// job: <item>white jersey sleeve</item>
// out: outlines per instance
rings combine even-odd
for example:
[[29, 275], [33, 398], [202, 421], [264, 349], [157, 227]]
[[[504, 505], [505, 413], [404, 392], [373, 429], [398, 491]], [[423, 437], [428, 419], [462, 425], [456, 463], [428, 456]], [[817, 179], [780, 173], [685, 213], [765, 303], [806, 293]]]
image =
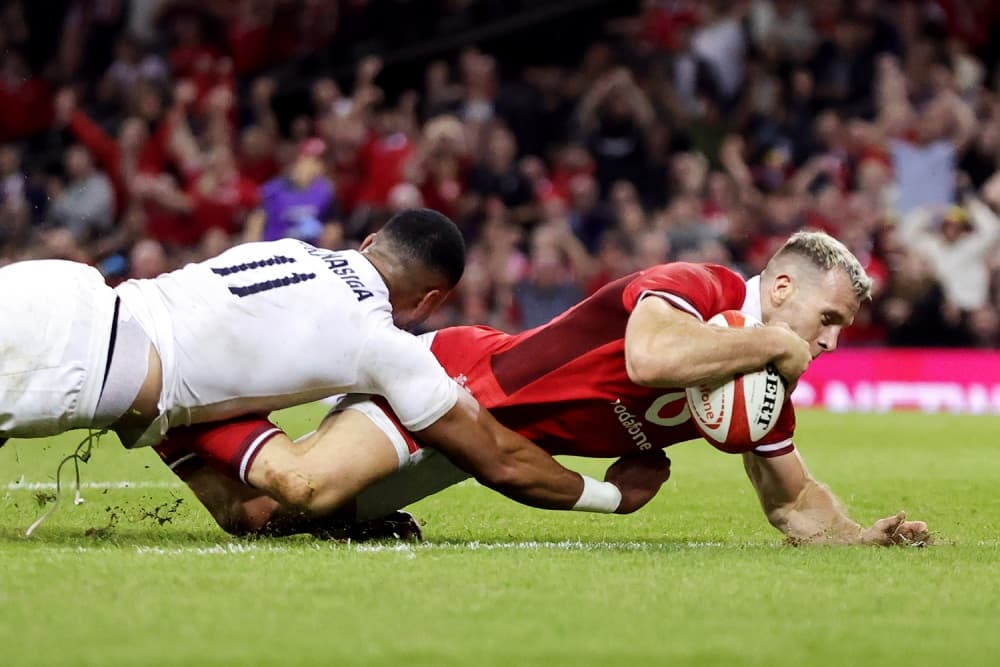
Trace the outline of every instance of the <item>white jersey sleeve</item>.
[[385, 397], [400, 422], [410, 431], [419, 431], [429, 427], [446, 413], [456, 404], [458, 397], [458, 385], [449, 376], [422, 340], [398, 329], [385, 327], [368, 338], [361, 367], [371, 392]]

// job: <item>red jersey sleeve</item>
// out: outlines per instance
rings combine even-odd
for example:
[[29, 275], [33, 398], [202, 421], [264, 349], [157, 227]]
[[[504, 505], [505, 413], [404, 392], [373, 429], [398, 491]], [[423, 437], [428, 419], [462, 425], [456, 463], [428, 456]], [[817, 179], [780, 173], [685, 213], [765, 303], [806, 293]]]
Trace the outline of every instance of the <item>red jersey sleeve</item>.
[[767, 458], [775, 457], [787, 454], [794, 450], [793, 438], [796, 424], [795, 410], [790, 397], [786, 398], [777, 422], [771, 432], [753, 450], [754, 454]]
[[630, 313], [645, 295], [654, 295], [664, 298], [676, 307], [705, 321], [724, 310], [738, 309], [743, 305], [746, 294], [746, 284], [740, 275], [725, 267], [717, 265], [677, 262], [657, 266], [640, 272], [626, 288], [622, 296], [624, 308]]

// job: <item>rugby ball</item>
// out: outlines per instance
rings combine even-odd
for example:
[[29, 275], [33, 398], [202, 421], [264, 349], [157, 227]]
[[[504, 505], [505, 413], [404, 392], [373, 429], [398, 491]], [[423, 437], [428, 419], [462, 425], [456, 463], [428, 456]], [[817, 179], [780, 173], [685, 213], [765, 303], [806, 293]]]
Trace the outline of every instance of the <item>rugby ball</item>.
[[[737, 453], [748, 451], [767, 435], [777, 423], [785, 397], [785, 382], [771, 365], [759, 371], [738, 375], [720, 384], [703, 383], [685, 389], [686, 397], [692, 418], [699, 432], [716, 447], [726, 452]], [[711, 318], [707, 324], [725, 327], [755, 327], [763, 324], [755, 318], [739, 311], [726, 311]]]

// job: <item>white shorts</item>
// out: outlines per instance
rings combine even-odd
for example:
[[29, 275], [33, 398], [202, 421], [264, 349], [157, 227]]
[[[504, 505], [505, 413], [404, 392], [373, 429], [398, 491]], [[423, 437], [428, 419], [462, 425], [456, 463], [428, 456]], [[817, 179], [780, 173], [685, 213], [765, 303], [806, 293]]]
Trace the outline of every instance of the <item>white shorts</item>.
[[107, 363], [116, 297], [97, 270], [85, 264], [59, 260], [38, 260], [15, 263], [0, 269], [0, 302], [3, 322], [0, 326], [0, 437], [39, 437], [57, 434], [72, 429], [92, 426]]
[[356, 497], [358, 519], [363, 520], [378, 518], [469, 478], [469, 474], [459, 468], [438, 451], [418, 443], [410, 432], [406, 431], [387, 408], [362, 395], [345, 395], [334, 398], [331, 413], [350, 409], [364, 414], [383, 432], [393, 445], [399, 458], [399, 469], [394, 473], [368, 487]]

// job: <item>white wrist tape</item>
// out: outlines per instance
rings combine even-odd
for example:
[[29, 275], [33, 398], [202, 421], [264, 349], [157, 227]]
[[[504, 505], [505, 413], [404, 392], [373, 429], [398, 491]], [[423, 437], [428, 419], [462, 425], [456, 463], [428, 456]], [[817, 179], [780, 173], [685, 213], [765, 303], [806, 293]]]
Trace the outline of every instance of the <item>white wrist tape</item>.
[[622, 499], [621, 491], [614, 485], [608, 482], [601, 482], [582, 474], [584, 484], [583, 491], [572, 509], [576, 511], [585, 511], [603, 513], [614, 513], [618, 508]]

